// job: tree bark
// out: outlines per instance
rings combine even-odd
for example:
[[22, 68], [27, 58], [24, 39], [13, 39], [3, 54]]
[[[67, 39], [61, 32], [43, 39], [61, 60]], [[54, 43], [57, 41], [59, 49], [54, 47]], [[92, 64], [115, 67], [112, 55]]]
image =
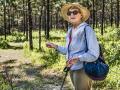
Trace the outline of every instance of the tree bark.
[[5, 41], [6, 39], [6, 0], [4, 2], [4, 29]]
[[39, 20], [39, 50], [41, 50], [41, 32], [42, 26], [41, 28], [42, 24], [42, 14], [43, 6], [42, 6], [40, 11]]
[[112, 28], [113, 25], [113, 1], [111, 0], [111, 15], [110, 22]]
[[32, 11], [31, 4], [31, 0], [28, 0], [28, 12], [29, 16], [28, 14], [29, 18], [29, 40], [30, 50], [33, 50], [33, 46], [32, 35]]
[[23, 0], [23, 29], [24, 35], [26, 30], [25, 25], [25, 21], [26, 23], [25, 16], [25, 0]]
[[105, 4], [104, 0], [102, 0], [102, 16], [101, 20], [102, 18], [101, 27], [101, 35], [103, 35], [104, 25], [104, 10]]
[[9, 1], [8, 12], [8, 29], [9, 35], [11, 33], [10, 28], [11, 30], [11, 26], [10, 13], [10, 3]]
[[49, 4], [50, 2], [51, 1], [47, 0], [47, 34], [46, 32], [47, 36], [46, 34], [46, 39], [49, 39], [49, 35], [50, 27], [49, 29], [50, 25], [49, 26], [50, 19], [49, 8]]
[[[25, 13], [25, 30], [26, 32], [25, 31], [26, 37], [27, 42], [28, 40], [28, 10], [26, 8]], [[26, 0], [26, 7], [28, 3], [27, 2]]]
[[93, 16], [92, 14], [93, 22], [92, 21], [93, 24], [93, 30], [95, 27], [95, 2], [96, 1], [92, 0], [93, 2], [93, 13], [92, 11]]
[[119, 14], [120, 14], [119, 11], [120, 13], [119, 8], [119, 0], [117, 0], [117, 29], [119, 26], [119, 21], [120, 19]]

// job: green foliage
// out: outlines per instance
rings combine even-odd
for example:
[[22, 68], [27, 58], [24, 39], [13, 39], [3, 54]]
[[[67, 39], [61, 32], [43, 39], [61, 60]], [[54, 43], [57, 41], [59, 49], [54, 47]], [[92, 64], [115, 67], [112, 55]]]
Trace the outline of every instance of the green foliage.
[[107, 87], [112, 88], [115, 90], [118, 90], [120, 87], [120, 75], [119, 77], [120, 73], [119, 74], [120, 70], [119, 67], [120, 69], [120, 65], [118, 65], [113, 67], [112, 67], [109, 73], [108, 77], [106, 81], [108, 82], [107, 85]]
[[120, 54], [119, 56], [120, 52], [120, 42], [119, 37], [120, 39], [119, 32], [120, 34], [120, 29], [116, 28], [113, 28], [110, 27], [106, 28], [106, 31], [103, 36], [98, 34], [97, 33], [100, 42], [103, 46], [104, 56], [105, 56], [105, 60], [107, 60], [110, 66], [112, 66], [120, 64]]
[[[31, 62], [34, 64], [40, 64], [45, 67], [48, 68], [49, 67], [53, 67], [54, 70], [55, 68], [59, 69], [64, 66], [63, 61], [64, 63], [64, 57], [62, 55], [58, 54], [58, 52], [54, 50], [46, 48], [45, 43], [46, 42], [42, 43], [42, 51], [40, 51], [36, 48], [35, 47], [33, 51], [31, 51], [29, 50], [29, 46], [28, 42], [25, 42], [23, 46], [24, 50], [24, 55], [30, 58], [31, 58]], [[33, 44], [38, 45], [36, 43]], [[54, 67], [55, 65], [56, 67]], [[56, 65], [57, 63], [57, 66]]]
[[24, 34], [16, 31], [15, 31], [11, 34], [12, 36], [13, 37], [9, 39], [15, 42], [20, 42], [25, 41], [25, 36], [23, 35]]
[[0, 73], [0, 89], [3, 90], [10, 90], [10, 88], [9, 84], [5, 82], [2, 75]]
[[0, 38], [0, 48], [4, 49], [9, 48], [9, 46], [8, 41], [3, 39], [4, 38]]

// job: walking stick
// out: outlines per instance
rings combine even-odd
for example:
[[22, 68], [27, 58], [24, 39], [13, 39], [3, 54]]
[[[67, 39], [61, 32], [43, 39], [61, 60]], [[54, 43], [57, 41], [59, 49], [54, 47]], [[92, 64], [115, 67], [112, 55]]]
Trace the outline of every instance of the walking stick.
[[62, 90], [64, 83], [68, 74], [68, 72], [70, 69], [70, 67], [65, 67], [63, 71], [65, 72], [65, 76], [61, 85], [61, 86], [60, 90]]

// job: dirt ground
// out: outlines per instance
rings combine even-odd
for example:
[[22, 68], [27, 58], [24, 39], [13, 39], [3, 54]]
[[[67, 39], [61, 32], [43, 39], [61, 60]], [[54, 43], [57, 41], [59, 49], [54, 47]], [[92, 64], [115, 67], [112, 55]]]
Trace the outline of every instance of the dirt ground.
[[[20, 48], [13, 48], [9, 49], [0, 49], [0, 70], [1, 72], [7, 69], [8, 74], [11, 78], [13, 87], [14, 87], [14, 90], [60, 90], [60, 88], [63, 78], [64, 73], [60, 73], [47, 69], [44, 68], [44, 66], [38, 65], [33, 65], [28, 58], [24, 57], [23, 50]], [[71, 84], [65, 84], [63, 90], [72, 90], [71, 88]], [[67, 79], [68, 81], [68, 78]]]

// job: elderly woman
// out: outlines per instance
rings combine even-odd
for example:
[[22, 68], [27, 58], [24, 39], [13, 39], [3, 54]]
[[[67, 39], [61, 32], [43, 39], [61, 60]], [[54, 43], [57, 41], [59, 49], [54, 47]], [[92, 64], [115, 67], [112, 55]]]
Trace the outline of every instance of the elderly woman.
[[[62, 17], [70, 23], [71, 23], [70, 28], [69, 26], [68, 31], [66, 37], [66, 46], [60, 46], [53, 43], [47, 43], [47, 47], [49, 48], [53, 48], [57, 50], [61, 53], [66, 55], [66, 58], [67, 62], [66, 67], [70, 67], [70, 77], [72, 82], [75, 89], [76, 90], [89, 90], [91, 89], [91, 85], [92, 81], [86, 74], [83, 67], [83, 63], [86, 62], [90, 62], [94, 61], [98, 58], [99, 54], [99, 45], [95, 34], [93, 30], [85, 21], [89, 18], [90, 14], [89, 10], [81, 5], [77, 3], [68, 3], [70, 4], [65, 4], [61, 9], [61, 13]], [[86, 38], [87, 40], [87, 46], [86, 43]], [[86, 51], [87, 49], [87, 53]]]

